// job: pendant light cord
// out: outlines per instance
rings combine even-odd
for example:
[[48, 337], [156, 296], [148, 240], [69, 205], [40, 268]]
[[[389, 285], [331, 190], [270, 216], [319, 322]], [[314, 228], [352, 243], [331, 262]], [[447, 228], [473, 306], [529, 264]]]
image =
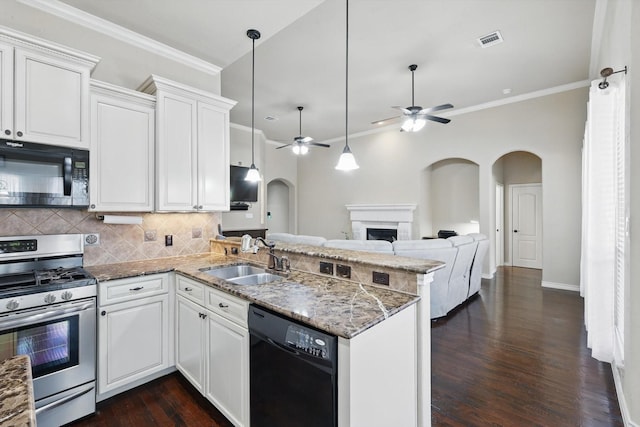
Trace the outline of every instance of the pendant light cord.
[[345, 65], [345, 144], [348, 149], [348, 136], [349, 132], [348, 121], [348, 93], [349, 63], [348, 59], [349, 57], [349, 0], [346, 0], [346, 32]]
[[254, 156], [254, 114], [255, 106], [254, 108], [255, 102], [255, 38], [252, 37], [252, 102], [251, 119], [252, 135], [251, 133], [252, 153], [252, 165], [255, 165]]

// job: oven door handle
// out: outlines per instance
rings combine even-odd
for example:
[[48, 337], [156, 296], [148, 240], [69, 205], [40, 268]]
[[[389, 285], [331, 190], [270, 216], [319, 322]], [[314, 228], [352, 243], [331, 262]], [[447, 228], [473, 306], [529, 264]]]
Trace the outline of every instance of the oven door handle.
[[78, 398], [91, 391], [95, 389], [94, 383], [90, 383], [83, 389], [70, 395], [69, 395], [45, 405], [35, 410], [35, 414], [37, 415], [43, 412], [51, 410], [70, 401]]
[[20, 314], [15, 314], [4, 319], [2, 323], [2, 330], [30, 323], [51, 320], [64, 315], [89, 310], [87, 309], [95, 308], [95, 301], [91, 300], [78, 305], [53, 311], [49, 311], [46, 307], [39, 309], [37, 313], [32, 312], [28, 312]]

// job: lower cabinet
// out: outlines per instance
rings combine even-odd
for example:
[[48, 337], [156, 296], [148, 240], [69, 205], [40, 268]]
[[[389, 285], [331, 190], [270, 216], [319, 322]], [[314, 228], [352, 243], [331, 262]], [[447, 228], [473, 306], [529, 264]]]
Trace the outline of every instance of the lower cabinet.
[[177, 274], [176, 343], [176, 367], [186, 378], [236, 426], [249, 426], [249, 336], [247, 326], [248, 303], [242, 300], [181, 276]]
[[172, 312], [173, 292], [169, 292], [171, 277], [168, 273], [99, 283], [98, 310], [98, 361], [97, 390], [99, 400], [137, 385], [141, 382], [145, 382], [151, 376], [173, 366], [173, 317]]

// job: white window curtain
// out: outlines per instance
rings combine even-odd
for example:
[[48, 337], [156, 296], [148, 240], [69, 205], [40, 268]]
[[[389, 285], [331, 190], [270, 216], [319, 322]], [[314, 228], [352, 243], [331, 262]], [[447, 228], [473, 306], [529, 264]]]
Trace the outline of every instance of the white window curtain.
[[617, 82], [609, 81], [609, 87], [603, 90], [598, 87], [601, 79], [591, 83], [583, 152], [581, 281], [580, 286], [581, 294], [585, 300], [585, 325], [588, 333], [587, 346], [592, 349], [592, 356], [600, 361], [613, 362], [616, 306], [616, 291], [617, 267], [616, 243], [618, 191], [618, 180], [617, 145], [619, 138], [624, 138], [624, 78]]

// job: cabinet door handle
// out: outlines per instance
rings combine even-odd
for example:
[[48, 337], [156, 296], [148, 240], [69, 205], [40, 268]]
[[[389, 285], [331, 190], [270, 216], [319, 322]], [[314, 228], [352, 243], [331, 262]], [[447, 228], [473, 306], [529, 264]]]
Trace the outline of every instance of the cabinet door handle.
[[199, 317], [203, 319], [204, 319], [208, 316], [204, 313], [199, 313]]
[[22, 137], [23, 136], [23, 132], [19, 131], [18, 130], [17, 135], [18, 137]]
[[102, 310], [104, 311], [101, 311], [101, 315], [104, 316], [106, 315], [106, 311]]
[[202, 210], [200, 209], [203, 209], [203, 205], [199, 205], [198, 208], [198, 209]]
[[11, 130], [7, 129], [4, 131], [5, 135], [11, 135]]
[[229, 306], [229, 305], [221, 303], [220, 303], [217, 305], [221, 308], [228, 308]]
[[130, 287], [130, 291], [138, 291], [144, 289], [144, 287], [143, 287], [137, 286], [139, 287], [131, 288]]
[[184, 291], [189, 292], [191, 292], [193, 289], [189, 287], [185, 287], [184, 290]]

